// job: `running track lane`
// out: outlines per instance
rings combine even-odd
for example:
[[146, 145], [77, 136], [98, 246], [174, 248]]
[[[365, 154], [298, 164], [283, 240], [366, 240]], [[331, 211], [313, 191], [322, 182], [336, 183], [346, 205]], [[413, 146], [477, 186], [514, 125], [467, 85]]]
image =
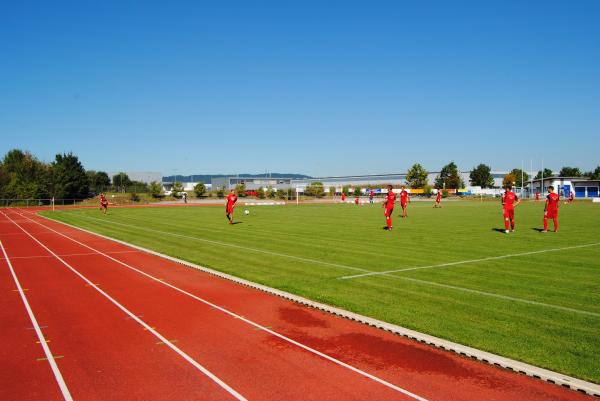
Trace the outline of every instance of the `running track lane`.
[[[273, 336], [246, 323], [187, 296], [181, 296], [161, 283], [127, 269], [101, 255], [64, 257], [70, 265], [110, 294], [127, 308], [143, 315], [144, 319], [189, 354], [249, 399], [288, 399], [292, 400], [311, 399], [335, 400], [340, 399], [365, 400], [374, 396], [379, 399], [394, 400], [425, 399], [416, 397], [410, 397], [398, 391], [298, 347], [284, 348], [273, 342]], [[31, 235], [55, 253], [69, 254], [84, 253], [85, 248], [46, 230], [46, 234], [37, 232]], [[40, 226], [13, 214], [8, 215], [26, 232], [39, 231]]]
[[[88, 256], [72, 256], [68, 260], [77, 261], [90, 274], [112, 283], [120, 281], [133, 283], [130, 289], [119, 289], [115, 296], [127, 298], [137, 308], [152, 308], [153, 321], [166, 322], [175, 337], [205, 337], [211, 335], [197, 328], [208, 312], [178, 299], [189, 298], [196, 304], [200, 302], [113, 261], [118, 260], [193, 294], [201, 297], [314, 348], [431, 400], [590, 400], [587, 396], [527, 377], [493, 367], [318, 311], [302, 307], [279, 298], [247, 288], [148, 254], [121, 253], [111, 255], [112, 260], [100, 254], [93, 264]], [[364, 395], [359, 390], [364, 381], [355, 375], [348, 384], [333, 366], [333, 379], [319, 372], [320, 382], [307, 386], [302, 377], [279, 366], [279, 361], [270, 362], [271, 358], [277, 359], [292, 358], [293, 369], [315, 372], [312, 359], [306, 360], [296, 347], [273, 336], [266, 336], [246, 324], [246, 328], [231, 327], [229, 331], [245, 346], [235, 351], [243, 353], [236, 369], [228, 367], [223, 377], [250, 399], [353, 399], [392, 399], [376, 390]], [[29, 231], [40, 230], [46, 225], [51, 231], [36, 236], [57, 253], [90, 253], [90, 249], [81, 244], [86, 244], [101, 252], [131, 250], [127, 247], [29, 214], [26, 219], [15, 213], [8, 213]], [[269, 355], [265, 363], [275, 368], [270, 381], [262, 382], [262, 373], [254, 371], [252, 364], [257, 357], [243, 354], [262, 353], [265, 344], [276, 351], [276, 356]], [[353, 393], [337, 392], [331, 397], [326, 387], [336, 384], [349, 385]], [[222, 344], [218, 338], [210, 340], [218, 357], [229, 354], [230, 350], [221, 350]], [[244, 382], [241, 387], [233, 383], [245, 381], [236, 377], [228, 379], [230, 368], [235, 376], [244, 376], [249, 372], [250, 384]], [[259, 346], [243, 349], [255, 334], [261, 334]], [[272, 385], [290, 386], [284, 378], [293, 374], [292, 388], [269, 390]], [[149, 305], [148, 291], [161, 298], [161, 305]], [[181, 313], [172, 313], [183, 310], [199, 318], [188, 319]], [[257, 395], [246, 385], [263, 391]], [[101, 272], [92, 265], [104, 264]], [[226, 319], [235, 320], [225, 314]]]

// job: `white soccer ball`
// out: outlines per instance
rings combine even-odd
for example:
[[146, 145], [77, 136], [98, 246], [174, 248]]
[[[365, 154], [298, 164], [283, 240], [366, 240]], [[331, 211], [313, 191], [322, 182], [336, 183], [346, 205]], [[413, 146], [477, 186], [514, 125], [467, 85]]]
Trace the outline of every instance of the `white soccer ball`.
[[247, 215], [251, 214], [250, 213], [250, 211], [246, 209], [245, 211], [244, 209], [244, 214]]

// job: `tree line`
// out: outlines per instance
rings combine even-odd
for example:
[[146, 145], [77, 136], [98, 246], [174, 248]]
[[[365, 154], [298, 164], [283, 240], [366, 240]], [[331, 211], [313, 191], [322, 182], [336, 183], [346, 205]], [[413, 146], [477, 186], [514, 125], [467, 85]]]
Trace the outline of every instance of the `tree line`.
[[119, 192], [150, 192], [153, 186], [158, 188], [159, 194], [162, 189], [159, 183], [148, 184], [130, 180], [126, 173], [115, 174], [112, 178], [104, 171], [85, 170], [78, 157], [71, 153], [57, 154], [52, 162], [48, 163], [42, 162], [29, 152], [16, 149], [7, 152], [0, 162], [0, 199], [84, 199], [106, 191]]

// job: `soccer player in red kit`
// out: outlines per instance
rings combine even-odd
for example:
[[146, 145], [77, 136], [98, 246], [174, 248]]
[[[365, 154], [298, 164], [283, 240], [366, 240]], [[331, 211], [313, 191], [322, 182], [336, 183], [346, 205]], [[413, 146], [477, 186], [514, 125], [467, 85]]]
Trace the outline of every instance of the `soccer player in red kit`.
[[554, 232], [558, 232], [558, 212], [560, 197], [557, 193], [554, 192], [554, 187], [549, 185], [548, 190], [549, 193], [546, 198], [544, 212], [544, 230], [541, 232], [547, 232], [548, 221], [549, 217], [553, 219], [554, 227]]
[[345, 200], [345, 194], [343, 191], [341, 194], [341, 202], [343, 203]]
[[103, 214], [106, 214], [107, 212], [108, 202], [104, 193], [101, 193], [100, 196], [100, 210], [104, 211], [103, 212]]
[[392, 189], [392, 185], [388, 185], [388, 191], [385, 202], [383, 204], [385, 210], [384, 214], [386, 219], [386, 227], [383, 228], [387, 230], [392, 230], [392, 216], [394, 205], [396, 199], [396, 195], [394, 194]]
[[409, 197], [409, 193], [406, 191], [405, 186], [401, 186], [402, 192], [401, 190], [400, 197], [400, 202], [402, 210], [402, 214], [401, 217], [403, 218], [407, 217], [407, 205], [410, 201]]
[[441, 209], [441, 190], [438, 189], [437, 196], [436, 194], [436, 199], [433, 207], [436, 208], [440, 207]]
[[514, 207], [518, 205], [520, 201], [516, 194], [512, 191], [511, 187], [507, 186], [505, 192], [502, 197], [503, 212], [504, 218], [505, 229], [505, 233], [509, 233], [509, 223], [511, 231], [515, 231], [514, 211]]
[[227, 197], [226, 210], [226, 216], [230, 223], [231, 224], [233, 224], [233, 214], [236, 201], [237, 202], [238, 198], [235, 193], [234, 189], [232, 189]]

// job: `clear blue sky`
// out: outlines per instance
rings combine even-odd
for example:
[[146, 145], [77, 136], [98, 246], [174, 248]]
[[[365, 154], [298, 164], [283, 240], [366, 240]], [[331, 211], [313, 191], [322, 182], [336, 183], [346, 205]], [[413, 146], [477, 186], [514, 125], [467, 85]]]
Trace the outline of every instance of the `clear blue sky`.
[[452, 159], [464, 170], [484, 161], [495, 169], [512, 169], [533, 158], [537, 169], [543, 157], [551, 169], [573, 164], [587, 171], [600, 162], [600, 1], [386, 1], [342, 1], [114, 2], [4, 2], [0, 10], [0, 154], [17, 146], [49, 162], [57, 152], [75, 152], [89, 170], [160, 171], [166, 174], [263, 172], [268, 171], [304, 173], [315, 176], [401, 172], [417, 161], [434, 171]]

